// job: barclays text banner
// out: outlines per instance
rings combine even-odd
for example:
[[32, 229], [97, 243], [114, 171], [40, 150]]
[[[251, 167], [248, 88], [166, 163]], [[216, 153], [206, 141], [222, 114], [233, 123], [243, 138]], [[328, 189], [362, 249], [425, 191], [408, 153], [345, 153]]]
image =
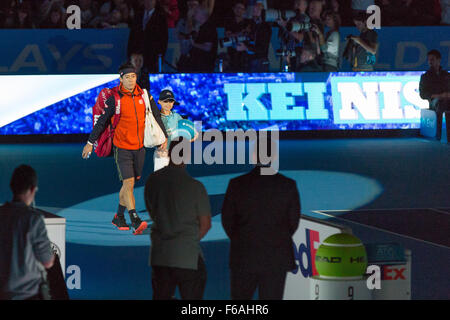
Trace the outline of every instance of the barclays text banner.
[[126, 52], [129, 30], [125, 29], [96, 30], [92, 29], [73, 30], [57, 29], [40, 30], [36, 29], [28, 30], [8, 30], [2, 29], [0, 35], [3, 43], [0, 55], [0, 74], [19, 75], [48, 74], [101, 74], [116, 73], [118, 66], [127, 59]]
[[[70, 30], [61, 29], [57, 30], [48, 29], [44, 30], [0, 30], [0, 37], [3, 43], [3, 48], [0, 53], [0, 74], [95, 74], [116, 73], [118, 67], [126, 58], [126, 50], [128, 41], [129, 29], [120, 29], [98, 30], [92, 29]], [[442, 65], [444, 69], [450, 69], [450, 26], [420, 27], [382, 27], [378, 31], [379, 47], [375, 67], [378, 71], [419, 71], [428, 69], [426, 53], [432, 49], [438, 49], [442, 55]], [[168, 48], [164, 59], [170, 64], [163, 64], [163, 72], [177, 72], [170, 66], [176, 66], [180, 53], [180, 47], [174, 29], [170, 29]], [[271, 42], [268, 56], [271, 72], [280, 72], [280, 59], [275, 52], [281, 47], [278, 37], [278, 28], [273, 28]], [[340, 52], [344, 51], [346, 35], [359, 35], [358, 29], [352, 27], [342, 27], [340, 31], [341, 45]], [[340, 71], [351, 71], [348, 62], [342, 59]], [[218, 28], [218, 37], [223, 39], [224, 33], [222, 28]], [[219, 53], [226, 53], [226, 48], [219, 48]]]

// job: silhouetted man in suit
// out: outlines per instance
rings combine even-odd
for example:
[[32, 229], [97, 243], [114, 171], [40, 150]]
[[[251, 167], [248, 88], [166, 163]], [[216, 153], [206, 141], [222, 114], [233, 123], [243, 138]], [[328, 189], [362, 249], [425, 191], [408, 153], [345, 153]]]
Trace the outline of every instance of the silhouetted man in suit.
[[167, 20], [164, 12], [161, 7], [157, 5], [157, 0], [141, 0], [143, 7], [137, 12], [135, 22], [130, 32], [128, 47], [128, 55], [134, 52], [138, 51], [143, 53], [144, 61], [144, 67], [151, 73], [158, 73], [158, 55], [161, 54], [163, 59], [166, 52], [168, 44], [168, 29]]
[[[273, 171], [271, 175], [264, 174], [267, 165], [262, 164], [260, 152], [255, 148], [254, 159], [258, 159], [258, 163], [254, 169], [246, 174], [230, 180], [225, 196], [222, 209], [222, 224], [231, 241], [230, 252], [231, 287], [231, 299], [246, 300], [252, 299], [254, 292], [258, 287], [259, 299], [282, 300], [287, 272], [295, 268], [295, 262], [292, 237], [297, 229], [300, 218], [300, 198], [295, 181]], [[272, 151], [278, 146], [272, 141], [267, 148], [273, 159]]]

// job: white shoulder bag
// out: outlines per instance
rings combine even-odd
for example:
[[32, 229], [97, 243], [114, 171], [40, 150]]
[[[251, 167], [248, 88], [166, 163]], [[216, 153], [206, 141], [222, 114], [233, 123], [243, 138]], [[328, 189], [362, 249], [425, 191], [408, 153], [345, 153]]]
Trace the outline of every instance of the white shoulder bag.
[[143, 95], [146, 108], [145, 126], [144, 133], [144, 147], [151, 148], [162, 144], [167, 140], [162, 129], [161, 129], [159, 125], [156, 121], [151, 109], [151, 107], [148, 93], [146, 89], [143, 89], [144, 93]]

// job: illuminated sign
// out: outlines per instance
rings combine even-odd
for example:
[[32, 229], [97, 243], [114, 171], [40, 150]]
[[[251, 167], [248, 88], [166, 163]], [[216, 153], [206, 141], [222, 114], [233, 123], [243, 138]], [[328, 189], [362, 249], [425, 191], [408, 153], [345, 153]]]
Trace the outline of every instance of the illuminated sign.
[[[203, 130], [216, 129], [224, 131], [229, 129], [260, 130], [276, 126], [282, 131], [314, 130], [379, 129], [419, 129], [421, 109], [428, 109], [428, 101], [421, 99], [418, 91], [421, 72], [386, 72], [352, 73], [310, 73], [212, 74], [150, 74], [151, 87], [150, 92], [156, 98], [163, 89], [171, 89], [180, 103], [174, 110], [190, 120], [202, 122]], [[0, 134], [60, 134], [89, 133], [92, 129], [92, 107], [101, 89], [118, 85], [117, 75], [78, 75], [50, 76], [0, 76], [0, 87], [11, 93], [0, 104]]]
[[334, 123], [385, 123], [389, 122], [402, 123], [419, 122], [420, 116], [420, 109], [428, 108], [428, 101], [421, 99], [418, 91], [420, 78], [416, 76], [378, 76], [374, 77], [332, 77], [331, 82], [333, 101], [333, 109]]

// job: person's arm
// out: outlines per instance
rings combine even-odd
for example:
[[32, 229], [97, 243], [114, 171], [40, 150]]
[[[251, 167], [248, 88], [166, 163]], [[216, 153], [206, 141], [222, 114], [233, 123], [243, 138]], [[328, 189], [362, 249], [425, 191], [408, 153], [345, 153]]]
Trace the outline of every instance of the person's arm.
[[167, 139], [168, 135], [166, 129], [162, 121], [161, 114], [161, 113], [153, 97], [149, 94], [149, 97], [151, 109], [153, 115], [158, 124], [161, 128], [164, 133], [164, 134]]
[[52, 255], [50, 260], [47, 262], [43, 262], [42, 265], [43, 265], [45, 269], [49, 269], [53, 267], [55, 259], [55, 255]]
[[369, 42], [368, 40], [367, 42], [358, 37], [355, 36], [351, 38], [365, 50], [370, 53], [374, 55], [377, 53], [378, 47], [378, 43], [375, 37], [373, 42], [371, 41]]
[[297, 182], [293, 181], [293, 186], [290, 188], [291, 192], [291, 196], [289, 210], [288, 214], [289, 226], [289, 231], [291, 235], [294, 235], [298, 227], [300, 221], [301, 213], [301, 209], [300, 198], [296, 183]]
[[204, 186], [199, 182], [198, 204], [197, 209], [197, 214], [199, 225], [199, 239], [201, 240], [207, 233], [211, 228], [211, 209], [208, 195], [206, 190]]
[[319, 43], [320, 46], [323, 46], [325, 43], [324, 35], [323, 34], [319, 27], [316, 26], [318, 25], [313, 25], [311, 29], [312, 31], [318, 35]]
[[50, 240], [48, 238], [47, 231], [45, 225], [44, 220], [40, 214], [34, 213], [31, 219], [31, 238], [33, 251], [36, 258], [46, 269], [50, 269], [53, 266], [55, 259], [54, 253], [52, 252]]
[[221, 217], [224, 230], [229, 238], [232, 239], [236, 231], [235, 224], [235, 218], [237, 214], [234, 201], [233, 188], [233, 181], [231, 180], [227, 188], [224, 199], [222, 207], [222, 212]]
[[432, 100], [433, 99], [435, 98], [442, 99], [450, 99], [450, 92], [442, 92], [444, 93], [436, 94], [431, 95]]
[[144, 198], [147, 211], [148, 212], [151, 219], [153, 220], [153, 210], [151, 200], [151, 182], [152, 176], [150, 175], [145, 184], [144, 191]]
[[300, 32], [290, 32], [290, 35], [298, 42], [300, 42], [304, 40], [304, 32], [302, 31]]
[[200, 216], [198, 217], [199, 223], [199, 238], [200, 240], [203, 239], [203, 238], [211, 228], [211, 216]]
[[323, 52], [327, 52], [335, 56], [339, 56], [339, 51], [340, 37], [338, 31], [333, 31], [328, 37], [325, 42], [325, 43], [322, 48], [321, 48]]
[[198, 43], [194, 41], [192, 42], [192, 46], [201, 50], [204, 51], [208, 52], [212, 50], [212, 46], [213, 46], [212, 42]]
[[206, 0], [207, 4], [206, 6], [208, 10], [209, 14], [210, 17], [214, 9], [215, 1], [216, 0], [207, 0], [207, 2]]
[[423, 74], [420, 79], [419, 86], [419, 94], [422, 99], [430, 101], [432, 98], [432, 94], [431, 94], [425, 74]]
[[99, 137], [111, 120], [112, 117], [115, 113], [115, 99], [113, 94], [106, 100], [106, 107], [104, 110], [105, 112], [100, 116], [95, 124], [91, 133], [89, 136], [87, 144], [83, 148], [82, 156], [84, 159], [88, 159], [93, 149], [93, 145]]

